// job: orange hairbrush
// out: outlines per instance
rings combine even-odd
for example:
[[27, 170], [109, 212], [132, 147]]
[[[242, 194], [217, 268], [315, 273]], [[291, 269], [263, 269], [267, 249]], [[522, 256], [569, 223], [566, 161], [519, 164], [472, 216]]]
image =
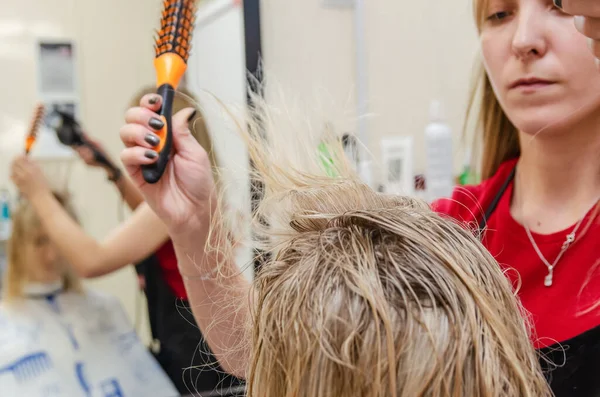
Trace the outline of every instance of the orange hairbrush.
[[44, 104], [37, 104], [34, 111], [33, 118], [32, 116], [30, 127], [27, 134], [25, 144], [25, 154], [29, 154], [33, 146], [36, 141], [39, 128], [44, 115]]
[[187, 68], [196, 11], [195, 0], [164, 0], [160, 30], [156, 38], [155, 49], [156, 54], [154, 64], [157, 75], [157, 92], [162, 98], [162, 106], [159, 112], [163, 127], [156, 133], [161, 140], [155, 149], [159, 156], [155, 163], [142, 166], [142, 174], [147, 183], [156, 183], [160, 179], [168, 163], [172, 148], [172, 109], [175, 92]]

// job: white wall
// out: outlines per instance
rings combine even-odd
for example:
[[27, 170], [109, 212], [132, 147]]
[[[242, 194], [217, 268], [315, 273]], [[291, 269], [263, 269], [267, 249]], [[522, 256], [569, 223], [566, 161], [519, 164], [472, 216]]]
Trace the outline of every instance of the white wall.
[[[123, 122], [123, 115], [131, 96], [144, 85], [154, 84], [152, 37], [153, 31], [159, 20], [161, 0], [2, 0], [0, 11], [0, 84], [3, 94], [0, 98], [0, 142], [25, 132], [37, 93], [35, 46], [36, 38], [41, 37], [74, 39], [77, 45], [79, 62], [78, 68], [82, 102], [82, 120], [90, 134], [101, 139], [116, 160], [122, 145], [118, 137], [118, 130]], [[77, 162], [70, 179], [70, 189], [84, 227], [94, 237], [101, 238], [118, 224], [118, 195], [102, 173], [86, 169]], [[127, 269], [89, 283], [94, 287], [119, 297], [133, 319], [135, 311], [136, 282], [133, 269]], [[0, 186], [8, 185], [8, 165], [13, 155], [23, 149], [21, 144], [10, 149], [0, 151]], [[147, 339], [147, 328], [143, 327], [143, 336]]]
[[[329, 122], [344, 130], [355, 129], [355, 83], [353, 19], [352, 12], [345, 9], [330, 9], [322, 7], [320, 0], [262, 0], [260, 4], [261, 8], [261, 21], [263, 58], [267, 79], [272, 79], [285, 93], [287, 101], [301, 100], [314, 102], [307, 105], [312, 110], [318, 111], [317, 107], [321, 106], [332, 111]], [[279, 96], [270, 91], [274, 86], [267, 83], [267, 97], [271, 99]]]
[[[432, 0], [407, 1], [387, 0], [365, 0], [369, 112], [373, 114], [369, 119], [369, 147], [375, 159], [381, 158], [379, 140], [386, 135], [410, 135], [415, 137], [415, 172], [423, 172], [425, 165], [423, 131], [427, 121], [429, 102], [436, 97], [443, 100], [448, 118], [455, 135], [455, 164], [457, 172], [462, 163], [461, 151], [459, 146], [473, 61], [478, 42], [471, 14], [471, 0], [446, 1]], [[347, 115], [354, 111], [355, 67], [353, 8], [325, 8], [322, 0], [261, 0], [264, 59], [267, 70], [294, 93], [306, 97], [314, 97], [315, 87], [323, 88], [336, 103], [345, 107], [346, 115], [337, 108], [332, 115], [333, 121], [346, 120], [339, 128], [356, 130], [356, 123], [347, 123], [353, 119]]]

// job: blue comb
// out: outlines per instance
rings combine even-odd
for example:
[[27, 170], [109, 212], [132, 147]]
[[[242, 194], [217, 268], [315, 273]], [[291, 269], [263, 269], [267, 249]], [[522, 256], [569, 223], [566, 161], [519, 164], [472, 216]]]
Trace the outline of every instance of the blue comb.
[[0, 369], [0, 375], [6, 373], [13, 373], [18, 383], [26, 382], [37, 377], [42, 375], [43, 373], [52, 369], [52, 361], [46, 352], [40, 352], [25, 356], [13, 363]]

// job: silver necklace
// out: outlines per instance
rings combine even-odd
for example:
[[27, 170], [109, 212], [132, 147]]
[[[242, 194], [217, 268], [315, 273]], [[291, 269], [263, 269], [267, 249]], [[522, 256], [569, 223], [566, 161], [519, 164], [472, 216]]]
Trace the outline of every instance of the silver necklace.
[[571, 245], [576, 239], [576, 234], [583, 221], [585, 218], [585, 216], [579, 220], [572, 231], [565, 236], [565, 240], [561, 248], [561, 250], [555, 259], [552, 264], [548, 261], [542, 253], [534, 239], [529, 228], [526, 226], [524, 226], [528, 237], [532, 245], [538, 256], [547, 268], [548, 272], [544, 280], [544, 285], [547, 287], [551, 287], [553, 283], [553, 272], [559, 261]]

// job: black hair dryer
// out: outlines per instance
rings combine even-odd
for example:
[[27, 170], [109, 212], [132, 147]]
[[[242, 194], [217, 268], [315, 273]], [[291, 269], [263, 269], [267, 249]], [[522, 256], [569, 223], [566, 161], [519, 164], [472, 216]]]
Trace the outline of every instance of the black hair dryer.
[[80, 125], [74, 117], [67, 113], [59, 110], [53, 110], [52, 127], [55, 131], [60, 142], [64, 145], [71, 147], [79, 147], [84, 146], [89, 148], [94, 153], [94, 161], [109, 168], [115, 174], [119, 173], [119, 169], [103, 155], [93, 143], [87, 140]]

